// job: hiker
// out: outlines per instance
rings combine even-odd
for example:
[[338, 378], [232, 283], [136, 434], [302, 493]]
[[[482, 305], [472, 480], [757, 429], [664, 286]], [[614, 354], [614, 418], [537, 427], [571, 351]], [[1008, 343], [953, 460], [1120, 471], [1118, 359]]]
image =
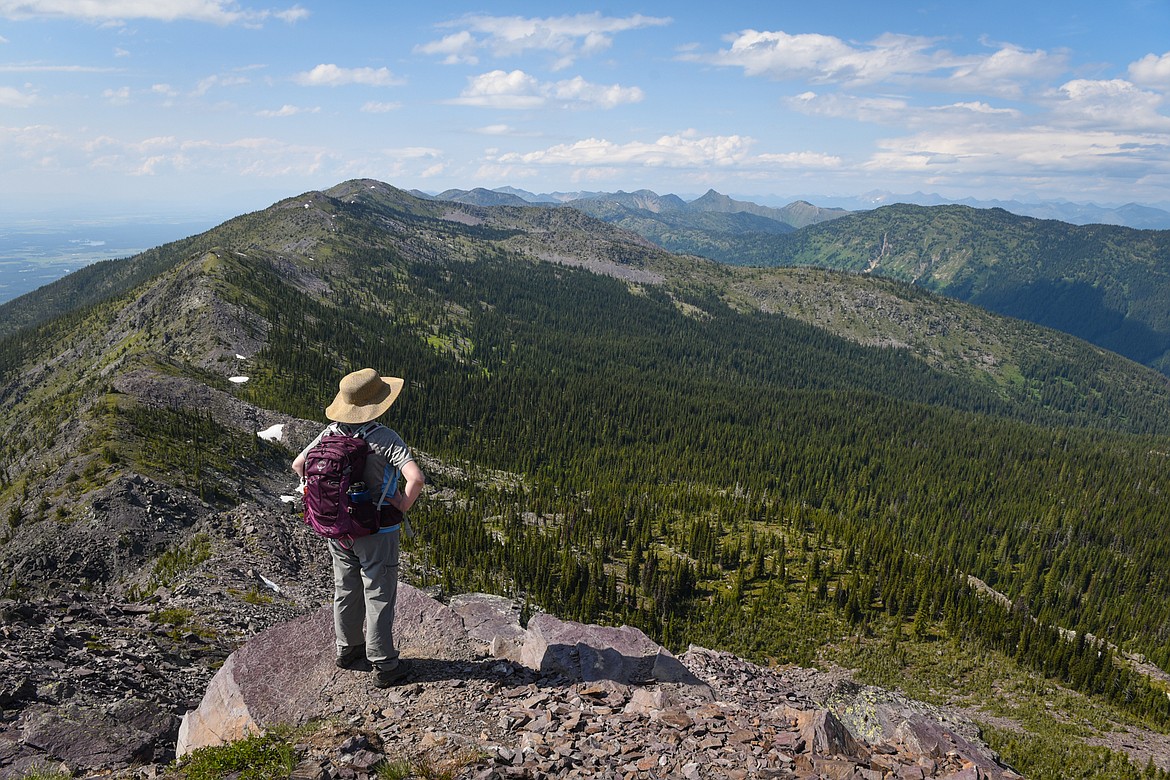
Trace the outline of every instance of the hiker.
[[397, 589], [401, 524], [422, 490], [426, 478], [406, 444], [393, 429], [374, 423], [395, 402], [405, 383], [401, 378], [380, 376], [376, 370], [367, 368], [348, 374], [340, 380], [338, 393], [324, 413], [331, 422], [293, 461], [292, 468], [304, 483], [306, 458], [325, 435], [361, 436], [369, 446], [363, 476], [370, 495], [380, 502], [378, 531], [353, 538], [327, 539], [333, 562], [336, 665], [342, 668], [351, 668], [366, 658], [374, 667], [376, 687], [389, 687], [403, 682], [408, 676], [405, 660], [400, 659], [392, 635]]

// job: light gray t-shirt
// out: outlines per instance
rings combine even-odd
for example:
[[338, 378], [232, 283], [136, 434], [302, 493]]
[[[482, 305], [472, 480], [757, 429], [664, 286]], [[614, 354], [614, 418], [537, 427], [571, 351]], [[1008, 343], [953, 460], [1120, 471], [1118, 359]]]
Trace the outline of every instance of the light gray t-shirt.
[[384, 425], [331, 423], [301, 452], [304, 457], [327, 434], [335, 434], [353, 435], [363, 428], [368, 430], [364, 438], [371, 449], [365, 464], [364, 480], [371, 495], [371, 500], [377, 501], [384, 494], [387, 498], [395, 494], [397, 489], [402, 467], [408, 462], [415, 461], [412, 452], [397, 433]]

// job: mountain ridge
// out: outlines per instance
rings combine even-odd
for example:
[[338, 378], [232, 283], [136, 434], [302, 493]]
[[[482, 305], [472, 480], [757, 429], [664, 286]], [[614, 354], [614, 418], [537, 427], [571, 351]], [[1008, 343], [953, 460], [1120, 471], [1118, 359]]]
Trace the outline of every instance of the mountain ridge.
[[[899, 194], [887, 191], [873, 191], [855, 196], [796, 195], [783, 198], [775, 196], [745, 195], [736, 196], [740, 201], [767, 208], [778, 202], [789, 206], [798, 203], [820, 204], [825, 208], [847, 211], [864, 211], [899, 203], [923, 206], [964, 205], [980, 209], [1001, 208], [1018, 215], [1043, 219], [1052, 219], [1078, 225], [1099, 224], [1158, 230], [1170, 229], [1170, 204], [1140, 204], [1102, 205], [1064, 200], [982, 199], [973, 197], [947, 198], [937, 194], [919, 192]], [[548, 205], [604, 196], [609, 193], [587, 191], [544, 193], [538, 194], [511, 186], [501, 186], [490, 191], [514, 195], [530, 203]], [[412, 189], [413, 194], [428, 198], [437, 196]], [[699, 196], [677, 196], [684, 201]], [[452, 190], [457, 194], [466, 190]]]
[[[464, 203], [457, 212], [444, 202], [420, 200], [404, 192], [375, 181], [347, 182], [322, 193], [297, 196], [273, 205], [272, 209], [296, 215], [294, 222], [305, 235], [291, 244], [280, 230], [264, 229], [271, 241], [270, 252], [296, 251], [317, 255], [319, 243], [338, 229], [334, 222], [336, 210], [344, 203], [360, 206], [367, 197], [382, 198], [392, 210], [384, 226], [394, 228], [394, 211], [409, 219], [423, 219], [443, 230], [482, 231], [533, 257], [576, 265], [634, 283], [661, 286], [670, 277], [670, 295], [715, 295], [736, 310], [762, 309], [833, 329], [858, 343], [911, 348], [920, 359], [959, 375], [975, 371], [996, 377], [1005, 390], [1019, 381], [1019, 356], [998, 353], [1001, 337], [980, 336], [991, 322], [976, 310], [954, 310], [962, 325], [916, 331], [937, 334], [926, 341], [912, 339], [904, 323], [916, 321], [910, 311], [918, 294], [910, 289], [898, 290], [883, 282], [788, 270], [737, 269], [695, 259], [677, 259], [632, 233], [617, 231], [603, 223], [584, 222], [563, 209], [501, 208], [489, 212]], [[23, 320], [25, 310], [54, 312], [54, 301], [69, 298], [77, 283], [68, 278], [0, 308], [0, 333], [9, 332]], [[216, 242], [215, 235], [255, 229], [259, 217], [254, 213], [228, 221], [220, 228], [140, 256], [158, 266], [159, 251], [196, 252]], [[1096, 375], [1099, 379], [1113, 375], [1125, 378], [1115, 384], [1131, 388], [1144, 387], [1150, 403], [1162, 403], [1167, 391], [1162, 380], [1116, 364]], [[1037, 330], [1027, 337], [1036, 345], [1027, 361], [1035, 363], [1037, 353], [1074, 349], [1053, 334]], [[137, 270], [143, 261], [132, 258], [124, 266]], [[968, 346], [945, 345], [938, 340], [969, 342]], [[309, 260], [310, 267], [320, 267], [323, 257]], [[504, 228], [486, 228], [489, 217]], [[888, 306], [907, 310], [894, 316]], [[127, 276], [126, 288], [139, 276]], [[974, 327], [976, 319], [988, 324]], [[859, 285], [855, 293], [844, 290]], [[871, 316], [885, 308], [886, 314]]]
[[513, 188], [498, 188], [494, 190], [477, 188], [469, 191], [453, 189], [432, 196], [416, 191], [411, 193], [424, 197], [483, 206], [502, 205], [563, 205], [582, 210], [594, 216], [606, 214], [605, 221], [620, 222], [614, 215], [614, 209], [635, 214], [642, 212], [661, 216], [675, 211], [689, 216], [709, 214], [750, 214], [792, 229], [842, 216], [847, 213], [844, 209], [821, 208], [803, 200], [795, 201], [782, 208], [763, 206], [753, 202], [733, 199], [712, 189], [700, 197], [687, 201], [675, 194], [661, 195], [647, 189], [637, 191], [558, 193], [551, 195], [537, 195]]

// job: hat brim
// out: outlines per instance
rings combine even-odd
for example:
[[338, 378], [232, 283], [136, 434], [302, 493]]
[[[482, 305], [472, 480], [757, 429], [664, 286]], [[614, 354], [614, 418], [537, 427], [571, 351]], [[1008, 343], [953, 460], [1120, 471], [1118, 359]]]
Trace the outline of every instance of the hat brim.
[[387, 411], [397, 399], [404, 386], [404, 380], [396, 377], [380, 377], [385, 389], [384, 397], [375, 398], [372, 403], [364, 405], [357, 405], [346, 402], [340, 392], [325, 410], [326, 419], [342, 423], [354, 423], [358, 424], [372, 421]]

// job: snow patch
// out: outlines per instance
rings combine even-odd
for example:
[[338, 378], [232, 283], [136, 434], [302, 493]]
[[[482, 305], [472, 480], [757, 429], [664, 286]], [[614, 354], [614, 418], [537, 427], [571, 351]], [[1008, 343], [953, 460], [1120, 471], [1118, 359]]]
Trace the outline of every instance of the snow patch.
[[236, 359], [243, 360], [247, 360], [246, 356], [237, 353], [236, 356], [235, 354]]
[[257, 575], [264, 585], [279, 595], [282, 592], [280, 587], [274, 582], [270, 580], [263, 575], [257, 572]]
[[245, 376], [232, 376], [234, 377], [229, 377], [229, 381], [237, 384], [241, 384], [245, 383], [249, 381], [249, 377]]
[[280, 497], [283, 503], [294, 503], [298, 500], [298, 496], [288, 495], [281, 495]]
[[264, 430], [257, 433], [258, 437], [268, 441], [280, 441], [282, 437], [284, 424], [275, 424]]

